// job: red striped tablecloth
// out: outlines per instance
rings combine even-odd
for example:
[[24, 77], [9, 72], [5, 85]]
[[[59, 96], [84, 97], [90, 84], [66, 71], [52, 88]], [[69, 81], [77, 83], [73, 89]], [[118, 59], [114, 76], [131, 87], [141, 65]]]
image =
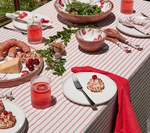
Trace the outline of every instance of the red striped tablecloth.
[[[63, 94], [61, 87], [62, 83], [66, 78], [72, 74], [71, 68], [75, 66], [91, 66], [103, 70], [108, 71], [121, 76], [128, 79], [137, 71], [142, 63], [147, 60], [149, 56], [150, 42], [150, 38], [139, 38], [131, 37], [124, 35], [126, 38], [142, 46], [145, 50], [139, 51], [132, 48], [132, 52], [128, 54], [124, 52], [117, 46], [111, 42], [105, 41], [105, 45], [99, 51], [93, 52], [90, 54], [81, 50], [78, 46], [77, 40], [73, 34], [72, 38], [66, 49], [67, 55], [63, 57], [67, 60], [65, 65], [66, 71], [62, 77], [52, 75], [52, 71], [47, 71], [43, 70], [41, 74], [47, 76], [51, 78], [52, 92], [54, 99], [52, 103], [54, 105], [49, 108], [43, 110], [39, 110], [35, 109], [31, 106], [30, 93], [30, 83], [28, 82], [23, 84], [16, 87], [9, 88], [5, 89], [0, 89], [0, 95], [5, 95], [12, 91], [15, 98], [14, 102], [23, 108], [27, 119], [28, 127], [29, 125], [28, 132], [30, 133], [63, 132], [77, 132], [77, 133], [86, 131], [87, 132], [111, 132], [112, 128], [112, 122], [116, 113], [116, 101], [117, 93], [113, 99], [112, 99], [105, 105], [98, 106], [98, 110], [94, 111], [89, 107], [81, 106], [73, 103], [66, 99]], [[47, 38], [52, 35], [56, 34], [57, 31], [61, 31], [62, 27], [66, 27], [65, 23], [66, 24], [70, 24], [58, 15], [53, 5], [55, 1], [52, 1], [33, 11], [33, 13], [37, 13], [46, 15], [50, 17], [53, 22], [53, 27], [43, 30], [43, 37]], [[120, 2], [117, 0], [111, 0], [114, 4], [114, 8], [111, 14], [103, 21], [95, 24], [99, 25], [102, 29], [109, 28], [116, 28], [116, 22], [117, 18], [122, 16], [123, 14], [120, 13]], [[13, 38], [24, 41], [29, 45], [37, 49], [45, 49], [44, 43], [37, 45], [33, 45], [28, 44], [27, 40], [26, 36], [16, 32], [6, 30], [0, 27], [0, 42]], [[134, 0], [134, 10], [137, 12], [134, 14], [140, 15], [141, 11], [147, 14], [150, 13], [150, 3], [142, 0]], [[13, 24], [11, 23], [6, 26], [12, 28], [13, 28]], [[103, 127], [102, 129], [101, 124]]]

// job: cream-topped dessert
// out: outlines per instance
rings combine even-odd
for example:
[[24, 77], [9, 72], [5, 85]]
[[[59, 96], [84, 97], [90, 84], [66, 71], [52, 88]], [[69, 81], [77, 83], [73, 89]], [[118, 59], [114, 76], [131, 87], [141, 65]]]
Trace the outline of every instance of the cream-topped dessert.
[[10, 111], [8, 111], [4, 110], [4, 106], [2, 100], [0, 100], [0, 129], [7, 129], [13, 127], [16, 123], [16, 119], [14, 115], [13, 117], [13, 113]]
[[96, 75], [94, 75], [93, 75], [91, 80], [90, 78], [90, 80], [87, 84], [87, 88], [93, 92], [101, 92], [104, 88], [104, 83], [99, 77], [98, 79]]

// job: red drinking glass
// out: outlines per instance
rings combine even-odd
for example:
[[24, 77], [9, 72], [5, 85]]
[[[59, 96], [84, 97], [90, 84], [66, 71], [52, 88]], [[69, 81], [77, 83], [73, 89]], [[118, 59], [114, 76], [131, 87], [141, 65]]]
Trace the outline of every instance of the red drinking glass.
[[45, 76], [37, 76], [33, 77], [30, 81], [31, 95], [31, 104], [34, 108], [39, 109], [44, 109], [50, 107], [51, 103], [51, 86], [50, 82], [51, 82], [50, 78], [49, 78]]
[[27, 26], [28, 38], [28, 42], [31, 44], [38, 44], [42, 42], [42, 23], [40, 22], [28, 22]]

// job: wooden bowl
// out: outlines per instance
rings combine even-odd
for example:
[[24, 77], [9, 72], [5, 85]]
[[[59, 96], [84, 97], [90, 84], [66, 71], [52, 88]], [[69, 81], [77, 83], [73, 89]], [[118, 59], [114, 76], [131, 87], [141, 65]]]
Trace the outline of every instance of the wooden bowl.
[[75, 33], [75, 35], [77, 40], [81, 48], [86, 51], [91, 52], [95, 51], [99, 49], [100, 49], [104, 42], [107, 36], [107, 34], [103, 31], [99, 29], [93, 28], [87, 28], [79, 30]]
[[40, 62], [38, 66], [32, 71], [28, 74], [24, 76], [23, 75], [22, 77], [20, 72], [20, 77], [17, 76], [17, 78], [15, 77], [12, 79], [0, 80], [0, 88], [4, 88], [13, 87], [24, 83], [30, 81], [31, 78], [37, 75], [42, 71], [43, 67], [43, 59], [44, 58], [40, 57]]
[[[89, 23], [94, 23], [98, 21], [102, 20], [108, 16], [112, 10], [114, 6], [112, 2], [108, 0], [108, 2], [105, 2], [105, 3], [101, 9], [103, 12], [99, 14], [93, 15], [78, 15], [70, 14], [67, 12], [65, 12], [66, 7], [66, 3], [67, 5], [69, 4], [74, 0], [61, 0], [61, 1], [64, 5], [64, 7], [61, 6], [59, 2], [59, 0], [56, 0], [54, 4], [54, 6], [60, 16], [65, 19], [71, 22], [76, 23], [88, 24]], [[97, 0], [93, 0], [92, 2], [89, 0], [89, 2], [92, 6], [92, 4], [95, 5], [101, 6], [101, 5], [100, 1]], [[83, 0], [79, 0], [77, 1], [83, 2]]]

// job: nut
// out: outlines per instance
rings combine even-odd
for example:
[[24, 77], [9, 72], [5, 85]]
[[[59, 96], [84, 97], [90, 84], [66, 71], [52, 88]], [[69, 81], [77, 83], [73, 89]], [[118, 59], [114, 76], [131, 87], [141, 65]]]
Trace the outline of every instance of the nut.
[[65, 50], [65, 45], [62, 43], [58, 42], [54, 42], [49, 44], [51, 50], [55, 51], [53, 52], [58, 52], [62, 54]]
[[55, 55], [55, 59], [60, 59], [61, 57], [61, 53], [59, 52], [55, 52], [54, 57]]

